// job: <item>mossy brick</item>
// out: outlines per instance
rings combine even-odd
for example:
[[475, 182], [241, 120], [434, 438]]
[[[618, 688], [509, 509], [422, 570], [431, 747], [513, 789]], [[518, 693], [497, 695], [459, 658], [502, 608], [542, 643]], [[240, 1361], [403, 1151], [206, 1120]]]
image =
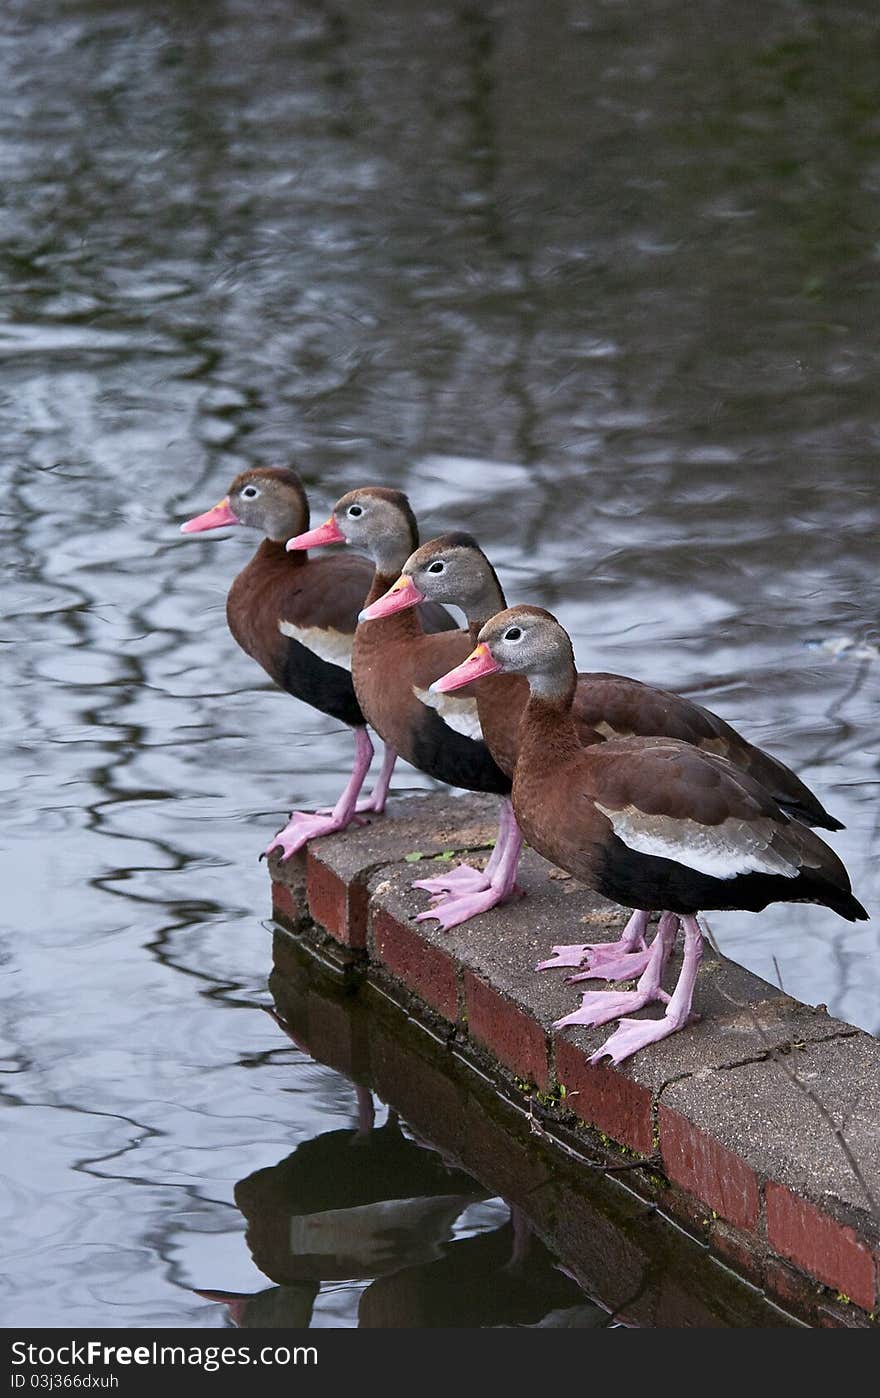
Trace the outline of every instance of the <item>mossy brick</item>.
[[[306, 867], [306, 894], [310, 917], [343, 945], [358, 949], [365, 948], [368, 907], [367, 881], [371, 873], [386, 864], [394, 864], [414, 852], [438, 854], [447, 849], [484, 848], [494, 839], [497, 801], [488, 797], [462, 801], [450, 796], [390, 801], [386, 814], [340, 834], [313, 841], [308, 848]], [[276, 876], [284, 882], [283, 864]]]
[[[663, 1094], [663, 1105], [680, 1113], [697, 1128], [747, 1162], [763, 1181], [774, 1181], [850, 1228], [874, 1248], [880, 1241], [880, 1224], [870, 1201], [880, 1199], [880, 1142], [876, 1124], [880, 1114], [880, 1043], [871, 1036], [842, 1025], [843, 1032], [836, 1037], [797, 1045], [783, 1052], [717, 1071], [704, 1071], [670, 1085]], [[862, 1179], [855, 1173], [837, 1135], [839, 1127]]]
[[735, 1152], [722, 1145], [710, 1135], [700, 1130], [685, 1116], [661, 1103], [659, 1115], [660, 1148], [665, 1171], [670, 1181], [689, 1191], [726, 1220], [744, 1229], [757, 1230], [761, 1204], [760, 1183], [756, 1172]]
[[370, 933], [371, 959], [453, 1025], [458, 1017], [458, 968], [455, 961], [444, 948], [430, 942], [411, 924], [400, 920], [386, 908], [380, 907], [374, 912]]
[[653, 1154], [653, 1095], [649, 1090], [605, 1063], [591, 1065], [583, 1048], [558, 1034], [553, 1042], [557, 1081], [566, 1088], [565, 1104], [582, 1120], [618, 1143], [647, 1157]]
[[720, 1217], [712, 1221], [710, 1240], [712, 1251], [723, 1260], [740, 1275], [759, 1287], [763, 1285], [766, 1259], [766, 1244], [747, 1229], [740, 1229]]
[[874, 1255], [852, 1228], [842, 1224], [807, 1201], [797, 1197], [784, 1186], [769, 1181], [766, 1188], [767, 1239], [775, 1251], [788, 1258], [798, 1266], [867, 1311], [873, 1310], [876, 1298], [876, 1272]]

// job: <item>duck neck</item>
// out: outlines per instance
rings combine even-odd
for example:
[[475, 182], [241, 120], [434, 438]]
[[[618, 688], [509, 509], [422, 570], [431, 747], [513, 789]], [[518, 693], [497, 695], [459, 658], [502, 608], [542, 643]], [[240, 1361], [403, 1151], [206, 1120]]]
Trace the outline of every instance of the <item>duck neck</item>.
[[526, 763], [531, 758], [548, 766], [559, 760], [565, 760], [582, 745], [573, 717], [572, 708], [576, 685], [576, 675], [572, 672], [571, 676], [553, 678], [531, 676], [529, 698], [521, 718], [519, 738], [520, 759]]
[[286, 550], [286, 541], [275, 540], [270, 538], [264, 538], [256, 550], [253, 561], [282, 566], [288, 570], [302, 566], [307, 562], [308, 554], [304, 551], [293, 551], [289, 553]]
[[471, 640], [476, 644], [480, 630], [490, 618], [506, 608], [507, 603], [502, 588], [492, 569], [492, 578], [488, 580], [478, 600], [469, 604], [464, 608]]

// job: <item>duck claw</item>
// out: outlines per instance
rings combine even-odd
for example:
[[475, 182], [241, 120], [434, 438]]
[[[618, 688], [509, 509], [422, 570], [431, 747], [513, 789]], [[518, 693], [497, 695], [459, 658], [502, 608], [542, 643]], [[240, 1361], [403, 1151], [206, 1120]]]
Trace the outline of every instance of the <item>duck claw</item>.
[[342, 831], [354, 822], [352, 817], [337, 816], [330, 812], [294, 812], [286, 826], [276, 835], [263, 852], [266, 857], [280, 849], [282, 863], [313, 839]]
[[412, 886], [428, 892], [436, 896], [442, 896], [451, 893], [462, 896], [470, 892], [479, 892], [489, 888], [490, 880], [483, 871], [462, 863], [438, 876], [414, 881]]

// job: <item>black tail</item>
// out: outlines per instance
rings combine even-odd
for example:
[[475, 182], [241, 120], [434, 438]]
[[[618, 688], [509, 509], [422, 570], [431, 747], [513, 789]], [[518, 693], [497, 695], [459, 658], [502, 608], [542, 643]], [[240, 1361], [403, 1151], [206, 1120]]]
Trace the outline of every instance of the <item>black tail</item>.
[[846, 828], [843, 822], [838, 820], [823, 810], [823, 819], [819, 819], [813, 818], [812, 823], [814, 827], [822, 828], [831, 831], [838, 831]]
[[793, 800], [781, 799], [777, 794], [776, 799], [781, 808], [792, 818], [809, 827], [820, 828], [831, 831], [837, 831], [845, 828], [844, 823], [831, 816], [817, 800], [809, 805]]
[[849, 921], [869, 920], [869, 915], [861, 903], [851, 894], [840, 893], [835, 897], [831, 896], [831, 892], [826, 886], [822, 901], [842, 917]]
[[844, 917], [849, 918], [850, 923], [866, 923], [867, 919], [867, 913], [860, 904], [858, 898], [853, 898], [852, 893], [846, 901], [844, 906], [840, 907], [835, 907], [834, 911]]

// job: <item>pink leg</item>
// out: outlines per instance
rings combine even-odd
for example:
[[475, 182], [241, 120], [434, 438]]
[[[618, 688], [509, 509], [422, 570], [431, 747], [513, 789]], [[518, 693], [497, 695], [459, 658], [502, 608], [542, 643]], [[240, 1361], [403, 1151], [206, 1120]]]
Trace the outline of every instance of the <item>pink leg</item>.
[[514, 894], [516, 870], [522, 846], [523, 838], [511, 810], [508, 823], [503, 816], [498, 843], [501, 847], [488, 888], [466, 892], [449, 899], [428, 911], [419, 914], [416, 921], [435, 919], [446, 930], [494, 907]]
[[485, 868], [481, 871], [468, 864], [463, 863], [439, 876], [416, 881], [413, 886], [437, 895], [446, 893], [465, 894], [479, 892], [490, 888], [493, 876], [503, 855], [503, 847], [511, 826], [515, 821], [510, 801], [506, 798], [502, 801], [499, 813], [499, 830], [495, 846]]
[[375, 1120], [375, 1107], [371, 1090], [365, 1086], [355, 1083], [358, 1114], [357, 1137], [364, 1137], [369, 1136], [374, 1126]]
[[554, 969], [568, 967], [579, 968], [588, 958], [588, 970], [573, 979], [627, 979], [641, 974], [647, 965], [649, 955], [645, 938], [650, 911], [638, 910], [632, 914], [618, 941], [607, 943], [560, 945], [551, 948], [552, 956], [537, 965], [536, 970]]
[[[383, 814], [385, 808], [392, 774], [397, 758], [397, 753], [383, 742], [384, 752], [380, 772], [371, 794], [358, 800], [355, 807], [355, 814]], [[316, 813], [320, 815], [332, 815], [333, 808], [318, 808]], [[368, 823], [357, 821], [358, 824]]]
[[662, 916], [657, 935], [650, 951], [648, 963], [634, 991], [585, 992], [579, 1009], [557, 1021], [553, 1028], [561, 1028], [571, 1025], [597, 1026], [608, 1022], [626, 1012], [634, 1012], [655, 1001], [668, 1002], [669, 997], [661, 986], [663, 970], [673, 947], [678, 928], [678, 917], [667, 913]]
[[368, 771], [373, 752], [373, 747], [365, 728], [356, 728], [355, 733], [356, 747], [354, 768], [348, 783], [332, 811], [328, 813], [309, 813], [295, 811], [287, 824], [274, 838], [264, 852], [266, 856], [280, 847], [284, 861], [301, 848], [311, 839], [343, 830], [356, 818], [355, 811], [357, 799]]
[[658, 1020], [639, 1020], [621, 1019], [618, 1028], [600, 1049], [589, 1060], [595, 1064], [607, 1056], [617, 1065], [650, 1043], [657, 1042], [671, 1035], [686, 1024], [691, 1012], [694, 987], [702, 953], [703, 937], [695, 916], [683, 916], [681, 920], [685, 933], [685, 942], [683, 964], [674, 992], [667, 1005], [664, 1016]]
[[378, 778], [369, 797], [358, 802], [356, 806], [356, 813], [369, 813], [380, 814], [384, 812], [392, 774], [397, 758], [397, 753], [388, 744], [384, 744], [384, 754]]
[[513, 1234], [513, 1245], [510, 1259], [501, 1270], [517, 1274], [522, 1268], [527, 1258], [531, 1234], [531, 1226], [527, 1217], [518, 1205], [509, 1204], [510, 1218]]

